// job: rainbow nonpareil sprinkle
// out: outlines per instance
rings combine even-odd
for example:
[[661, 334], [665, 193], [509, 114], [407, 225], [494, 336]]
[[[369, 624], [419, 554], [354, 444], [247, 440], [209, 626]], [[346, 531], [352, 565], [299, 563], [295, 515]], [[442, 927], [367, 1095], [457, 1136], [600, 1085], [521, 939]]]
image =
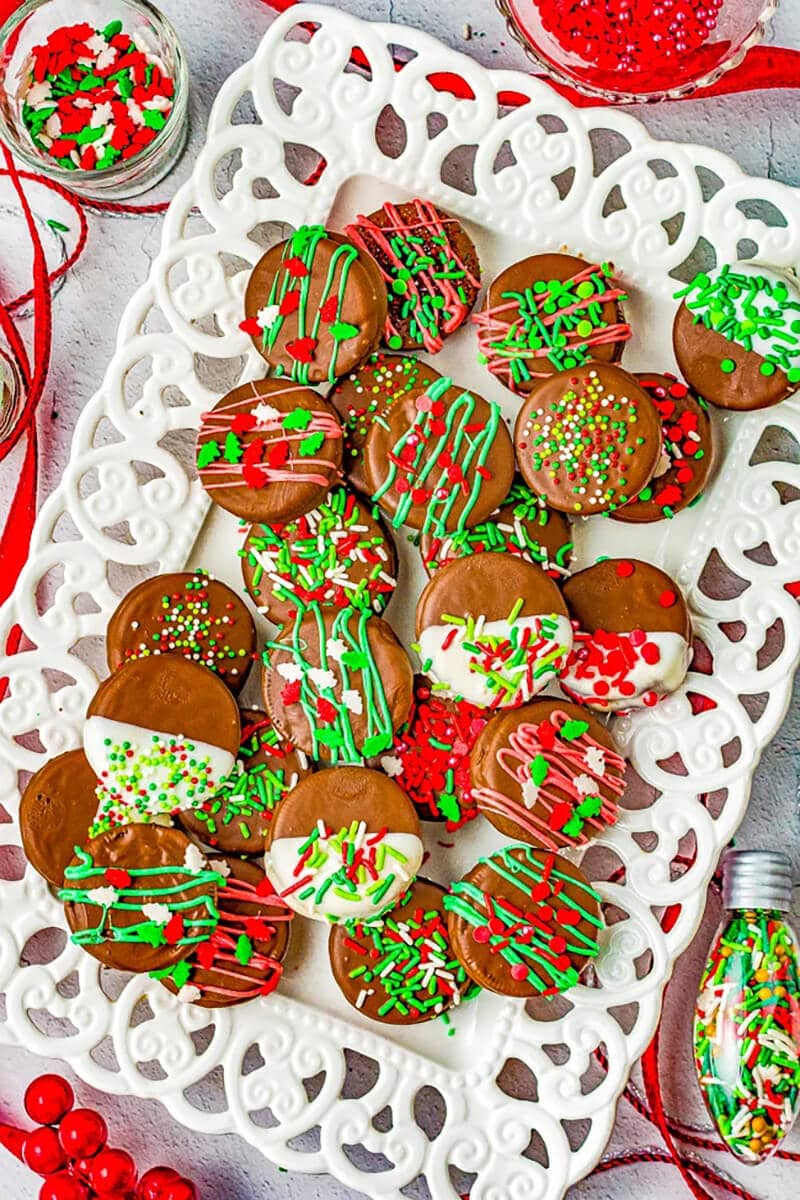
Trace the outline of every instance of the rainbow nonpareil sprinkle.
[[86, 23], [60, 27], [51, 33], [44, 43], [31, 49], [27, 74], [20, 91], [22, 121], [36, 149], [66, 170], [102, 171], [142, 153], [164, 127], [173, 108], [174, 83], [163, 61], [149, 48], [139, 33], [130, 36], [122, 30], [122, 22], [116, 19], [99, 31]]

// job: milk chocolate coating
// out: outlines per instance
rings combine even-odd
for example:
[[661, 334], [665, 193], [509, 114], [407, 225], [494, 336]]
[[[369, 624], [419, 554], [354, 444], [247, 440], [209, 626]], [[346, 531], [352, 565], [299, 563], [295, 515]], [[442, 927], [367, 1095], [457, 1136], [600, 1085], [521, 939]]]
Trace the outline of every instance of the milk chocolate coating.
[[[216, 952], [210, 966], [201, 965], [196, 948], [189, 957], [191, 970], [186, 986], [198, 988], [201, 994], [191, 1002], [203, 1008], [230, 1007], [253, 999], [257, 989], [272, 990], [276, 967], [285, 957], [290, 940], [291, 912], [268, 896], [243, 899], [236, 894], [236, 883], [243, 885], [249, 891], [265, 884], [266, 876], [262, 869], [254, 864], [231, 856], [209, 858], [210, 867], [226, 876], [226, 883], [219, 887], [216, 901], [221, 920], [210, 940]], [[253, 955], [249, 963], [241, 963], [236, 956], [236, 942], [241, 935], [248, 936]], [[169, 975], [160, 980], [169, 992], [177, 994], [179, 989]], [[259, 936], [254, 935], [248, 921], [258, 921], [265, 931]], [[270, 959], [267, 964], [259, 959]]]
[[[538, 727], [555, 713], [588, 725], [587, 736], [609, 751], [618, 753], [614, 740], [607, 728], [588, 710], [570, 702], [548, 698], [535, 701], [492, 717], [478, 738], [471, 755], [470, 766], [473, 795], [478, 806], [492, 825], [508, 838], [541, 847], [541, 839], [516, 822], [512, 817], [488, 810], [482, 806], [479, 789], [489, 789], [503, 795], [511, 805], [518, 807], [521, 816], [549, 825], [550, 806], [544, 802], [544, 792], [553, 802], [565, 804], [574, 809], [573, 797], [554, 780], [552, 768], [540, 788], [540, 797], [531, 805], [526, 801], [520, 783], [504, 766], [497, 754], [509, 755], [512, 737], [525, 725]], [[550, 827], [547, 836], [560, 849], [584, 843], [601, 832], [598, 827], [586, 821], [579, 835], [571, 837]], [[566, 743], [555, 738], [550, 761], [563, 774], [558, 778], [573, 778], [585, 766], [559, 761], [559, 752]], [[600, 780], [596, 780], [591, 793], [616, 806], [619, 793]], [[608, 777], [621, 781], [622, 773], [607, 766]]]
[[[381, 273], [372, 256], [358, 249], [358, 257], [351, 265], [342, 294], [341, 307], [331, 322], [321, 318], [315, 335], [316, 341], [305, 377], [310, 384], [330, 382], [354, 369], [365, 357], [376, 349], [380, 341], [387, 313], [387, 293]], [[340, 234], [328, 231], [326, 237], [317, 243], [310, 274], [302, 283], [307, 286], [305, 305], [284, 317], [272, 349], [263, 349], [261, 336], [253, 336], [253, 344], [271, 366], [289, 378], [297, 378], [297, 361], [286, 348], [301, 337], [309, 335], [321, 305], [333, 257], [338, 247], [352, 244]], [[248, 319], [256, 318], [259, 311], [268, 305], [276, 274], [286, 274], [281, 261], [287, 242], [272, 246], [254, 266], [245, 293], [245, 314]], [[330, 333], [331, 324], [338, 323], [355, 326], [359, 333], [338, 342]], [[338, 265], [333, 286], [329, 294], [336, 297], [342, 273]]]
[[283, 795], [276, 799], [279, 805], [295, 778], [299, 781], [312, 773], [313, 768], [306, 756], [294, 748], [291, 742], [278, 740], [276, 745], [270, 746], [265, 736], [274, 730], [267, 713], [254, 709], [241, 709], [241, 743], [232, 778], [239, 778], [240, 769], [251, 776], [253, 783], [243, 794], [226, 792], [203, 800], [199, 808], [180, 810], [175, 818], [188, 834], [198, 841], [230, 854], [263, 855], [267, 831], [275, 809], [266, 806], [255, 781], [257, 776], [269, 776], [264, 788], [271, 799], [278, 788], [272, 777], [280, 777]]
[[[392, 536], [374, 504], [343, 489], [335, 489], [328, 499], [340, 498], [340, 492], [353, 506], [348, 519], [336, 519], [327, 504], [293, 521], [269, 527], [262, 524], [251, 526], [244, 544], [241, 563], [245, 587], [260, 611], [276, 624], [283, 625], [293, 620], [299, 610], [298, 601], [305, 607], [311, 603], [341, 607], [353, 601], [360, 584], [366, 589], [358, 598], [359, 604], [376, 612], [384, 610], [396, 588], [397, 554]], [[259, 563], [259, 553], [276, 559], [276, 570], [271, 573], [262, 570]], [[315, 535], [314, 529], [327, 525], [327, 533]], [[288, 562], [296, 564], [294, 580]], [[277, 575], [285, 582], [276, 582], [269, 574]], [[335, 551], [332, 562], [328, 561], [332, 545]], [[376, 576], [378, 571], [396, 582]], [[348, 580], [346, 589], [340, 582], [343, 576]], [[318, 543], [321, 536], [324, 543], [321, 551]]]
[[98, 806], [96, 794], [97, 779], [82, 750], [71, 750], [53, 758], [34, 774], [25, 789], [20, 802], [19, 823], [23, 848], [30, 863], [52, 886], [61, 887], [64, 881], [64, 870], [73, 858], [75, 845], [83, 845], [87, 840], [89, 827], [94, 820]]
[[209, 668], [236, 694], [243, 686], [252, 663], [255, 646], [255, 628], [248, 609], [236, 593], [225, 584], [200, 571], [157, 575], [138, 584], [122, 599], [109, 620], [106, 641], [107, 662], [112, 671], [134, 658], [170, 654], [181, 655]]
[[476, 301], [480, 290], [480, 267], [476, 248], [461, 222], [443, 210], [431, 205], [432, 215], [444, 229], [449, 246], [444, 248], [434, 239], [440, 237], [435, 225], [425, 220], [424, 201], [411, 201], [394, 206], [400, 225], [395, 222], [394, 215], [382, 208], [348, 226], [347, 233], [364, 245], [380, 267], [387, 289], [389, 310], [384, 340], [393, 349], [426, 349], [431, 353], [437, 352], [433, 344], [426, 345], [413, 311], [407, 312], [409, 291], [403, 285], [404, 277], [400, 272], [409, 269], [400, 265], [381, 243], [381, 238], [368, 229], [371, 224], [388, 231], [387, 238], [410, 236], [414, 238], [415, 263], [424, 257], [433, 261], [421, 272], [411, 265], [411, 281], [421, 297], [428, 301], [426, 308], [429, 318], [433, 300], [445, 298], [436, 274], [444, 270], [456, 275], [462, 267], [466, 273], [450, 281], [463, 292], [464, 299], [459, 305], [460, 315], [446, 304], [433, 311], [437, 319], [433, 341], [443, 340], [463, 324]]
[[650, 482], [640, 495], [613, 512], [615, 519], [630, 523], [645, 523], [671, 516], [688, 507], [703, 491], [714, 465], [712, 427], [705, 404], [695, 393], [673, 375], [643, 372], [634, 374], [636, 379], [652, 398], [662, 423], [662, 458]]
[[338, 381], [327, 396], [339, 415], [345, 432], [343, 470], [353, 487], [364, 493], [369, 491], [364, 464], [364, 447], [369, 430], [374, 421], [399, 399], [405, 396], [415, 397], [440, 376], [438, 372], [414, 356], [393, 354], [377, 351], [357, 367], [355, 371]]
[[[508, 303], [508, 292], [523, 296], [528, 289], [534, 289], [537, 283], [563, 282], [571, 279], [592, 265], [581, 258], [566, 254], [551, 253], [530, 256], [509, 266], [494, 279], [487, 290], [483, 307], [487, 311]], [[559, 367], [545, 353], [525, 361], [532, 377], [516, 381], [511, 390], [527, 395], [535, 389], [541, 380], [558, 371]], [[586, 358], [603, 363], [615, 363], [621, 359], [626, 338], [596, 344], [587, 349], [586, 344], [578, 341], [575, 348]], [[608, 327], [624, 322], [622, 307], [617, 299], [600, 304], [600, 320]], [[519, 310], [516, 306], [506, 313], [497, 314], [497, 322], [508, 327], [519, 318]], [[504, 374], [497, 374], [500, 380], [506, 384]]]
[[[695, 323], [692, 312], [683, 301], [677, 311], [673, 325], [673, 344], [679, 368], [686, 380], [704, 399], [718, 407], [738, 411], [748, 411], [770, 407], [786, 398], [794, 389], [785, 372], [777, 367], [772, 375], [761, 374], [761, 367], [765, 360], [758, 352], [747, 349], [700, 322]], [[735, 362], [735, 370], [729, 373], [722, 372], [720, 365], [725, 359]]]
[[587, 516], [612, 510], [638, 495], [652, 477], [661, 455], [661, 422], [651, 399], [635, 378], [619, 367], [593, 362], [583, 368], [560, 372], [541, 382], [520, 408], [516, 422], [514, 438], [519, 470], [531, 490], [556, 510]]
[[[377, 959], [371, 956], [376, 949], [376, 937], [364, 926], [339, 925], [331, 928], [328, 945], [329, 957], [333, 976], [345, 999], [365, 1016], [382, 1023], [396, 1025], [413, 1025], [433, 1019], [454, 1005], [453, 998], [439, 993], [440, 1007], [438, 1013], [434, 1006], [422, 1012], [404, 1003], [405, 1013], [396, 1005], [382, 1015], [379, 1010], [391, 997], [379, 974], [373, 975], [369, 971], [378, 969], [383, 957]], [[391, 912], [391, 921], [395, 926], [411, 920], [414, 924], [431, 925], [435, 918], [429, 914], [438, 914], [446, 932], [446, 918], [443, 908], [444, 889], [440, 885], [418, 877], [402, 903]], [[449, 963], [456, 995], [461, 995], [469, 985], [468, 979], [457, 979], [458, 966], [452, 967], [454, 956], [451, 951], [440, 947], [436, 956]], [[391, 975], [401, 976], [403, 959], [402, 951], [396, 960], [399, 965]], [[350, 972], [366, 965], [368, 973], [351, 978]], [[401, 941], [399, 937], [387, 944], [393, 948]], [[356, 945], [362, 947], [364, 954], [355, 949]], [[363, 992], [363, 1003], [357, 1003]], [[377, 939], [380, 944], [382, 934], [378, 933]], [[425, 999], [430, 999], [426, 990]]]
[[[688, 641], [691, 636], [691, 622], [685, 601], [675, 582], [663, 571], [651, 564], [640, 560], [611, 558], [603, 560], [571, 576], [564, 585], [563, 592], [572, 617], [583, 631], [593, 635], [598, 629], [608, 632], [627, 633], [640, 628], [648, 632], [670, 632], [678, 634]], [[625, 573], [631, 565], [634, 570], [629, 574], [619, 574], [620, 563]], [[660, 597], [671, 598], [671, 603], [662, 604]]]
[[442, 624], [443, 615], [485, 617], [487, 622], [506, 619], [519, 598], [524, 602], [518, 616], [528, 616], [554, 613], [567, 616], [568, 610], [558, 587], [539, 567], [513, 556], [482, 553], [452, 561], [437, 571], [426, 585], [418, 602], [416, 614], [416, 632], [418, 637], [425, 627]]
[[[153, 870], [184, 865], [186, 853], [193, 845], [181, 830], [154, 825], [135, 824], [116, 828], [84, 843], [83, 849], [90, 855], [96, 867], [126, 870]], [[106, 966], [139, 973], [165, 968], [186, 958], [192, 949], [191, 945], [165, 944], [153, 947], [141, 942], [114, 941], [109, 938], [99, 943], [83, 945], [86, 952]], [[156, 874], [134, 877], [126, 887], [142, 892], [143, 903], [187, 904], [180, 910], [186, 930], [198, 929], [194, 922], [208, 919], [204, 897], [216, 903], [217, 887], [214, 881], [194, 885], [187, 881], [186, 886], [165, 896], [154, 894], [154, 889], [175, 888], [176, 880], [172, 874]], [[65, 915], [70, 929], [74, 932], [97, 928], [102, 911], [99, 905], [78, 901], [65, 902]], [[122, 931], [147, 919], [140, 908], [130, 910], [108, 909], [102, 927], [107, 936], [113, 930]], [[66, 887], [80, 886], [88, 888], [104, 886], [102, 876], [79, 885], [67, 881]], [[71, 865], [79, 865], [76, 857]], [[125, 903], [133, 903], [129, 896]]]
[[239, 714], [236, 702], [227, 687], [207, 669], [178, 655], [165, 655], [134, 660], [100, 684], [87, 709], [87, 717], [100, 716], [163, 733], [180, 735], [220, 747], [235, 755], [238, 749], [240, 735]]
[[[493, 992], [516, 997], [536, 996], [549, 987], [550, 980], [532, 961], [526, 960], [542, 987], [527, 979], [517, 980], [512, 977], [509, 963], [495, 950], [491, 950], [489, 941], [481, 942], [474, 938], [475, 927], [452, 911], [448, 913], [448, 926], [453, 950], [473, 980], [481, 986]], [[557, 918], [557, 902], [553, 906], [551, 896], [543, 902], [521, 897], [520, 891], [483, 861], [479, 861], [463, 878], [494, 900], [505, 901], [524, 913], [536, 916], [542, 902], [554, 911], [554, 918], [546, 923], [556, 936], [563, 938], [567, 942], [566, 956], [570, 963], [580, 974], [588, 964], [588, 958], [568, 953], [574, 932], [596, 939], [598, 929], [583, 916], [575, 925], [563, 925]], [[561, 894], [568, 904], [577, 901], [586, 912], [598, 920], [600, 913], [599, 905], [592, 895], [584, 890], [589, 881], [579, 868], [563, 857], [542, 851], [531, 851], [526, 847], [510, 847], [508, 853], [514, 858], [524, 862], [526, 854], [531, 854], [543, 867], [549, 858], [553, 860], [558, 871], [569, 877]]]
[[255, 442], [265, 442], [264, 464], [259, 461], [266, 471], [270, 448], [288, 441], [288, 456], [278, 469], [289, 474], [289, 479], [273, 479], [256, 488], [244, 482], [244, 459], [227, 465], [221, 457], [199, 471], [200, 481], [214, 503], [246, 521], [281, 522], [306, 513], [317, 506], [340, 476], [343, 448], [341, 429], [335, 412], [315, 391], [280, 379], [265, 379], [239, 385], [220, 400], [208, 414], [204, 414], [197, 440], [198, 452], [208, 442], [215, 441], [223, 448], [236, 416], [249, 414], [260, 404], [270, 405], [284, 415], [299, 408], [321, 415], [336, 423], [336, 432], [325, 436], [321, 446], [310, 456], [304, 456], [300, 450], [304, 434], [303, 430], [262, 432], [255, 428], [236, 434], [244, 452]]
[[[385, 694], [392, 730], [396, 731], [408, 717], [412, 703], [413, 673], [408, 656], [390, 626], [380, 618], [372, 616], [368, 620], [366, 638]], [[263, 681], [265, 703], [277, 729], [308, 754], [313, 754], [314, 746], [311, 728], [300, 703], [286, 704], [281, 696], [287, 682], [278, 671], [279, 664], [296, 662], [292, 646], [295, 631], [291, 628], [284, 631], [278, 639], [279, 648], [270, 651]], [[297, 634], [306, 661], [316, 666], [321, 666], [320, 629], [312, 614], [301, 622]], [[368, 699], [362, 695], [363, 710], [361, 714], [348, 713], [357, 746], [362, 747], [368, 735]], [[328, 609], [322, 612], [325, 641], [332, 637], [337, 611]], [[328, 665], [337, 677], [336, 694], [339, 703], [342, 689], [342, 678], [339, 663], [329, 658]], [[317, 756], [320, 761], [330, 761], [332, 751], [324, 745], [318, 745]], [[350, 671], [349, 688], [358, 689], [361, 674]]]
[[451, 560], [482, 552], [499, 553], [520, 558], [540, 566], [557, 579], [565, 574], [572, 556], [572, 536], [569, 522], [563, 514], [538, 504], [526, 485], [520, 484], [531, 499], [529, 504], [513, 496], [484, 522], [461, 533], [448, 535], [443, 538], [427, 533], [422, 534], [419, 548], [425, 570], [429, 576]]
[[[396, 445], [413, 425], [418, 413], [416, 395], [406, 395], [383, 413], [383, 421], [372, 423], [365, 443], [364, 462], [369, 494], [375, 496], [386, 480]], [[481, 475], [480, 491], [463, 522], [469, 527], [487, 519], [504, 502], [513, 481], [514, 471], [513, 446], [502, 417], [483, 466], [487, 475]], [[473, 459], [464, 472], [467, 485], [467, 493], [460, 489], [445, 522], [447, 530], [457, 530], [470, 501], [470, 493], [476, 476], [477, 460]], [[395, 521], [398, 506], [407, 489], [401, 492], [392, 484], [378, 499], [381, 509]], [[428, 515], [428, 502], [413, 502], [403, 523], [415, 529], [423, 529]], [[474, 409], [467, 423], [471, 425], [484, 425], [491, 419], [490, 403], [473, 392]], [[447, 412], [468, 391], [453, 384], [435, 401], [445, 406], [442, 421], [446, 420]], [[425, 470], [437, 449], [439, 439], [434, 435], [425, 446], [415, 472], [416, 479]], [[436, 487], [444, 472], [443, 486], [449, 495], [453, 485], [438, 461], [425, 481], [426, 488]], [[405, 476], [399, 473], [397, 478], [405, 481]]]
[[413, 806], [398, 785], [381, 772], [363, 767], [344, 766], [321, 772], [300, 782], [278, 807], [268, 832], [268, 848], [280, 839], [309, 837], [321, 819], [328, 828], [336, 831], [355, 822], [365, 822], [368, 834], [385, 829], [391, 833], [411, 834], [421, 838], [421, 827]]

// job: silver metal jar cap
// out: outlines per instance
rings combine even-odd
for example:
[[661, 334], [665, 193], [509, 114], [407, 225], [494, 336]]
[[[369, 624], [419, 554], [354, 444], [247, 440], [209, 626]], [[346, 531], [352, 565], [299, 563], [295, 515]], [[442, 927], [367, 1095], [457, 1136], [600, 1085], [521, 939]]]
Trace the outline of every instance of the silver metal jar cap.
[[793, 884], [790, 859], [783, 852], [760, 850], [727, 851], [723, 863], [723, 902], [726, 909], [774, 909], [787, 912], [791, 906]]

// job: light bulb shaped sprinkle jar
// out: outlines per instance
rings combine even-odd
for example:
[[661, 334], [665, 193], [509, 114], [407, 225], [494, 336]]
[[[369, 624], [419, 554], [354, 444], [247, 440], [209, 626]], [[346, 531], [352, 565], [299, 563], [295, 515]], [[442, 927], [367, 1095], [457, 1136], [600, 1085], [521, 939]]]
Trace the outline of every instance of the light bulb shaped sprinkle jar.
[[715, 938], [701, 980], [694, 1021], [694, 1060], [704, 1101], [727, 1149], [742, 1161], [756, 1165], [774, 1153], [792, 1127], [800, 1102], [800, 973], [797, 940], [786, 916], [791, 904], [792, 882], [789, 859], [782, 853], [768, 851], [729, 851], [724, 861], [723, 902], [726, 910]]

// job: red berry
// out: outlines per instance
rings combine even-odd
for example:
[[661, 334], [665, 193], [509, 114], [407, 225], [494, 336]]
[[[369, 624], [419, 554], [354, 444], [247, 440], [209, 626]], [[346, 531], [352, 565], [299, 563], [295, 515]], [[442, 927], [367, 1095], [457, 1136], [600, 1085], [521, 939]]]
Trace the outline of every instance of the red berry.
[[46, 1126], [32, 1131], [27, 1137], [23, 1149], [23, 1160], [31, 1170], [41, 1175], [51, 1175], [61, 1170], [66, 1164], [65, 1154], [59, 1141], [59, 1135], [51, 1128]]
[[43, 1125], [57, 1124], [74, 1105], [74, 1092], [69, 1082], [56, 1074], [45, 1074], [32, 1081], [25, 1093], [24, 1102], [25, 1110], [31, 1119]]
[[82, 1108], [74, 1110], [65, 1117], [61, 1123], [59, 1134], [62, 1146], [70, 1158], [86, 1158], [91, 1157], [104, 1147], [107, 1139], [107, 1129], [106, 1122], [100, 1114], [91, 1109]]
[[99, 1195], [104, 1196], [118, 1191], [124, 1193], [132, 1189], [136, 1181], [136, 1167], [133, 1159], [127, 1151], [121, 1149], [107, 1148], [99, 1152], [92, 1160], [90, 1178], [91, 1186]]
[[165, 1187], [182, 1181], [182, 1177], [173, 1168], [166, 1166], [157, 1166], [149, 1170], [142, 1175], [136, 1193], [136, 1200], [164, 1200]]
[[39, 1194], [39, 1200], [89, 1200], [90, 1193], [84, 1183], [76, 1179], [68, 1172], [63, 1172], [48, 1179], [42, 1184]]
[[198, 1200], [196, 1188], [192, 1182], [186, 1179], [180, 1179], [174, 1183], [168, 1185], [162, 1191], [161, 1196], [161, 1200]]

